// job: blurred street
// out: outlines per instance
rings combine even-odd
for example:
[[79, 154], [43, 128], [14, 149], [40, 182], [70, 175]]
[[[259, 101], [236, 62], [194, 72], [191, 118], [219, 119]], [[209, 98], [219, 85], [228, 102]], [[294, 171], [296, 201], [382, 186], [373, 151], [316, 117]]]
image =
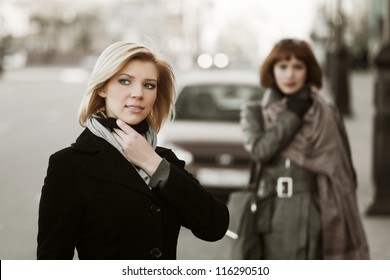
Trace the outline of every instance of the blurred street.
[[[0, 259], [35, 259], [38, 209], [38, 201], [50, 154], [72, 143], [82, 130], [77, 121], [77, 110], [86, 86], [87, 71], [76, 68], [44, 68], [27, 68], [5, 72], [0, 82], [0, 165]], [[345, 120], [351, 144], [353, 158], [359, 181], [358, 195], [360, 209], [369, 242], [372, 259], [383, 259], [390, 260], [390, 217], [367, 217], [365, 212], [371, 202], [373, 192], [372, 175], [373, 102], [374, 76], [373, 72], [354, 72], [351, 77], [351, 97], [353, 116]], [[198, 240], [188, 230], [183, 229], [179, 238], [178, 259], [229, 259], [229, 240], [225, 238], [218, 242], [209, 243]]]

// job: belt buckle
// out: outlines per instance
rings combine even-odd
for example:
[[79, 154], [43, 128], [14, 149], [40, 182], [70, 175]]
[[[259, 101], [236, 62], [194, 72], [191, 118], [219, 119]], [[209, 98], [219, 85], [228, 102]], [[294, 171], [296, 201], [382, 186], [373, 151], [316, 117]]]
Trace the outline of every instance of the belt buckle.
[[276, 188], [277, 196], [280, 198], [288, 198], [292, 196], [293, 194], [293, 181], [291, 177], [279, 177], [277, 180], [277, 184]]

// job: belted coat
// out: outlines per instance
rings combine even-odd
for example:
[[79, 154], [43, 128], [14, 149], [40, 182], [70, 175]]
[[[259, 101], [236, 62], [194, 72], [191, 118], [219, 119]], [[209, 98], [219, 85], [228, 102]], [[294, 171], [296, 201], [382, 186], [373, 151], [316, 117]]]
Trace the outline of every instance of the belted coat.
[[226, 206], [203, 188], [193, 176], [184, 169], [185, 163], [177, 158], [171, 150], [160, 147], [156, 147], [156, 152], [170, 163], [169, 178], [162, 189], [151, 190], [141, 178], [131, 163], [115, 148], [105, 140], [96, 136], [86, 128], [73, 145], [53, 154], [50, 158], [47, 173], [42, 190], [39, 208], [37, 259], [72, 259], [76, 248], [79, 259], [175, 259], [178, 236], [181, 226], [190, 229], [195, 236], [206, 241], [217, 241], [225, 235], [229, 221], [229, 216]]
[[[262, 163], [263, 170], [258, 194], [261, 199], [257, 228], [262, 240], [263, 249], [262, 258], [267, 259], [321, 259], [321, 227], [319, 211], [319, 206], [316, 202], [315, 195], [315, 174], [299, 166], [289, 159], [282, 156], [280, 152], [289, 142], [300, 127], [302, 122], [295, 114], [286, 110], [270, 133], [269, 131], [265, 137], [265, 129], [263, 123], [262, 107], [275, 100], [271, 99], [267, 103], [257, 102], [248, 102], [243, 108], [241, 122], [244, 132], [247, 148], [254, 158]], [[292, 192], [292, 197], [277, 197], [278, 178], [291, 178], [293, 187], [288, 191]]]
[[[365, 259], [369, 258], [367, 240], [360, 220], [356, 197], [356, 175], [353, 167], [348, 138], [344, 127], [335, 110], [324, 102], [319, 96], [313, 95], [314, 103], [308, 119], [313, 118], [311, 127], [300, 118], [288, 109], [281, 112], [271, 129], [266, 130], [263, 109], [282, 98], [277, 92], [269, 91], [261, 102], [250, 102], [243, 107], [241, 122], [244, 131], [246, 147], [256, 159], [262, 163], [263, 174], [259, 190], [259, 195], [262, 199], [258, 225], [258, 229], [264, 244], [264, 258], [269, 259]], [[309, 130], [316, 145], [310, 148], [307, 155], [298, 157], [294, 149], [286, 150], [293, 140], [295, 145], [299, 140], [294, 138], [298, 133]], [[291, 179], [291, 196], [285, 195], [278, 195], [278, 180]], [[320, 133], [316, 130], [317, 126], [321, 128]]]

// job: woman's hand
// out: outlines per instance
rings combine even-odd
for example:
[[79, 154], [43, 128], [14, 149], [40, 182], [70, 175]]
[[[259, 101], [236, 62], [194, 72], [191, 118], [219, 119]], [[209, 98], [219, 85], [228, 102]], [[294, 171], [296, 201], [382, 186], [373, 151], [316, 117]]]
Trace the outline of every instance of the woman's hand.
[[162, 159], [154, 150], [144, 137], [133, 129], [133, 128], [121, 120], [118, 119], [117, 122], [118, 126], [122, 129], [114, 129], [113, 135], [118, 142], [121, 146], [125, 154], [130, 161], [135, 165], [141, 168], [151, 176], [153, 175], [160, 163]]
[[311, 106], [313, 102], [312, 97], [306, 92], [303, 92], [303, 91], [288, 97], [287, 104], [288, 109], [292, 111], [298, 116], [299, 116], [301, 119]]

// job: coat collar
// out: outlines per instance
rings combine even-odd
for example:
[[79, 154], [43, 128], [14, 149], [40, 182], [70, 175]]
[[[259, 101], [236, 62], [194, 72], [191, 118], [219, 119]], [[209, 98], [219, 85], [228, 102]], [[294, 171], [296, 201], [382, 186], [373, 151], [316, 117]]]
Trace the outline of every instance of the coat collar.
[[[262, 105], [263, 107], [267, 107], [270, 104], [285, 97], [280, 91], [274, 88], [270, 88], [265, 91], [264, 96], [262, 100]], [[304, 96], [308, 96], [312, 93], [311, 86], [308, 84], [307, 83], [304, 87], [299, 90], [299, 95], [300, 94]], [[297, 95], [298, 93], [298, 92], [296, 93]]]
[[90, 130], [86, 128], [77, 139], [75, 143], [71, 147], [75, 150], [82, 153], [91, 154], [91, 159], [85, 163], [82, 171], [92, 177], [115, 183], [117, 183], [130, 188], [135, 189], [147, 195], [154, 196], [148, 186], [140, 176], [134, 167], [119, 151], [105, 140], [94, 135]]

